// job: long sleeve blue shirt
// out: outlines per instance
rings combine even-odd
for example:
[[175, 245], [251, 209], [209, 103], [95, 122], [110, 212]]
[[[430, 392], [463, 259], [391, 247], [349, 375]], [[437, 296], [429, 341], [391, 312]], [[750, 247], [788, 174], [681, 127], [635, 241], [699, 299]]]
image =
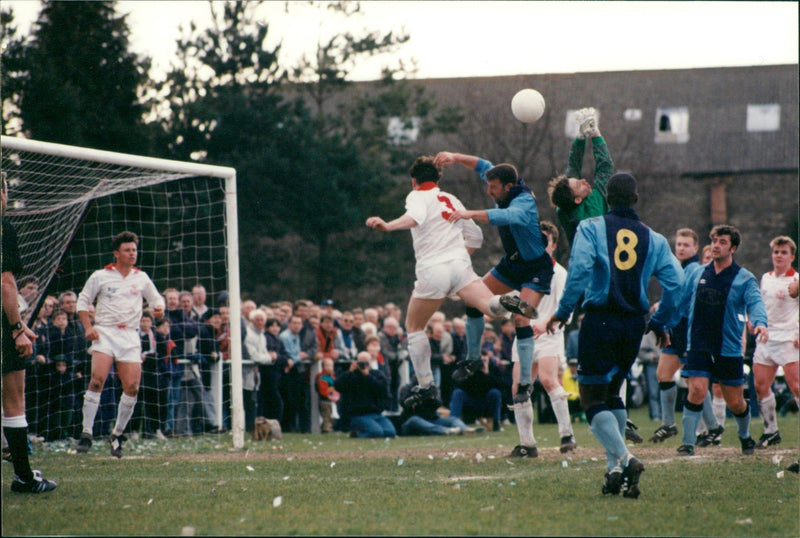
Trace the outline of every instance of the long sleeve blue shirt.
[[[609, 310], [644, 315], [649, 309], [647, 286], [651, 276], [656, 276], [662, 288], [662, 296], [657, 310], [651, 318], [651, 325], [664, 327], [677, 310], [684, 274], [678, 261], [672, 254], [667, 240], [661, 235], [641, 224], [632, 209], [614, 209], [607, 215], [581, 221], [577, 229], [569, 263], [567, 282], [556, 315], [560, 319], [568, 319], [580, 297], [584, 295], [583, 307], [609, 308]], [[639, 230], [638, 243], [643, 248], [626, 256], [617, 252], [609, 256], [608, 224], [618, 230], [611, 235], [617, 237], [624, 236], [628, 228]], [[629, 304], [623, 304], [616, 298], [626, 294], [633, 297]], [[624, 281], [629, 271], [634, 272], [636, 279], [633, 283]], [[622, 244], [623, 251], [630, 248]]]
[[[499, 227], [507, 226], [519, 252], [523, 260], [530, 261], [538, 258], [545, 253], [545, 246], [539, 224], [538, 208], [534, 196], [526, 190], [513, 198], [507, 207], [503, 208], [497, 207], [487, 210], [487, 214], [490, 224]], [[479, 173], [482, 180], [488, 184], [485, 173], [493, 167], [492, 163], [483, 159], [479, 159], [475, 169]], [[509, 252], [509, 247], [504, 240], [504, 248], [510, 257], [516, 252]]]
[[688, 274], [681, 293], [681, 302], [688, 304], [688, 350], [703, 351], [737, 358], [743, 354], [741, 340], [745, 323], [749, 319], [754, 327], [767, 325], [767, 314], [757, 279], [752, 273], [734, 263], [728, 270], [738, 270], [730, 283], [725, 299], [722, 319], [717, 322], [721, 334], [704, 334], [693, 329], [695, 321], [698, 289], [703, 288], [706, 284], [705, 280], [709, 274], [714, 274], [713, 262], [705, 265], [695, 265]]

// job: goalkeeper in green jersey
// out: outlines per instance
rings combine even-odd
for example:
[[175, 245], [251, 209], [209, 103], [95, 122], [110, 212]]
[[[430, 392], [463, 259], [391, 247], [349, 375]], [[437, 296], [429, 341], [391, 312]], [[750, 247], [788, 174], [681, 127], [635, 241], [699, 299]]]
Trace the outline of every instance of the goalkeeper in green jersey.
[[[570, 150], [568, 164], [566, 172], [552, 179], [548, 186], [548, 192], [552, 205], [555, 206], [558, 219], [566, 234], [570, 245], [580, 220], [604, 215], [608, 210], [606, 199], [606, 186], [610, 178], [614, 173], [614, 165], [606, 144], [599, 130], [597, 114], [595, 108], [584, 108], [575, 112], [575, 121], [579, 124], [578, 135], [574, 140]], [[595, 165], [595, 177], [593, 186], [585, 179], [580, 179], [586, 142], [591, 138]]]

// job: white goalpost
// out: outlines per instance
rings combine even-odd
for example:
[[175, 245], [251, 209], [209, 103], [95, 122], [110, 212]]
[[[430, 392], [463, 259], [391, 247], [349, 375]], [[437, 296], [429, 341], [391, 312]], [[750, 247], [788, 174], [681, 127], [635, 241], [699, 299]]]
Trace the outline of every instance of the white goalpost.
[[[15, 225], [26, 275], [39, 283], [39, 295], [30, 308], [34, 315], [46, 294], [56, 295], [65, 291], [79, 292], [89, 274], [110, 262], [110, 243], [112, 236], [125, 229], [136, 232], [140, 239], [140, 256], [137, 265], [147, 272], [162, 293], [167, 286], [186, 290], [199, 283], [208, 288], [210, 304], [223, 289], [228, 293], [230, 316], [230, 414], [234, 448], [244, 447], [244, 415], [242, 395], [242, 367], [236, 172], [233, 168], [153, 158], [2, 136], [2, 170], [8, 179], [10, 200], [5, 216]], [[218, 360], [212, 386], [218, 423], [222, 425], [222, 360]]]

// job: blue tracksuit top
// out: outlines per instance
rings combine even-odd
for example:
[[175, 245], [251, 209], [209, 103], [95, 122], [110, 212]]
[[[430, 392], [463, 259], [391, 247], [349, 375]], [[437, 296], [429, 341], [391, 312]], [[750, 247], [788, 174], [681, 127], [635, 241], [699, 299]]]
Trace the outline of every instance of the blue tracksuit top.
[[689, 332], [687, 346], [687, 350], [704, 351], [726, 356], [737, 357], [742, 356], [742, 347], [741, 340], [747, 315], [753, 326], [767, 326], [767, 316], [765, 306], [759, 288], [759, 283], [752, 273], [745, 269], [737, 266], [738, 272], [731, 283], [725, 303], [723, 317], [721, 325], [722, 329], [721, 349], [706, 349], [705, 342], [692, 342], [691, 333], [695, 310], [696, 293], [701, 280], [706, 270], [710, 265], [713, 272], [713, 261], [709, 264], [694, 266], [687, 275], [681, 294], [681, 302], [688, 305], [688, 320]]
[[[642, 224], [632, 209], [617, 208], [602, 217], [587, 218], [579, 223], [573, 243], [568, 269], [567, 281], [556, 315], [560, 319], [568, 319], [580, 297], [584, 295], [583, 307], [608, 307], [610, 312], [624, 312], [645, 315], [649, 309], [647, 286], [651, 276], [655, 276], [661, 284], [662, 294], [658, 309], [651, 318], [650, 325], [664, 327], [678, 309], [678, 301], [684, 280], [684, 273], [678, 261], [671, 252], [668, 241], [661, 235]], [[637, 231], [638, 243], [644, 248], [636, 251], [635, 259], [615, 252], [615, 267], [611, 270], [607, 225], [617, 230], [614, 234], [617, 238], [633, 229]], [[620, 298], [630, 297], [633, 286], [639, 297], [634, 298], [638, 304], [621, 305]], [[635, 271], [637, 281], [632, 284], [626, 274]], [[623, 262], [632, 261], [629, 267]]]
[[[545, 246], [539, 224], [538, 208], [534, 196], [526, 190], [513, 198], [507, 208], [496, 208], [487, 210], [489, 223], [499, 228], [507, 226], [519, 252], [524, 261], [530, 261], [536, 259], [545, 254]], [[482, 180], [487, 183], [485, 173], [493, 167], [492, 163], [483, 159], [479, 159], [475, 170], [479, 173]], [[508, 252], [507, 240], [502, 242], [507, 255], [512, 256], [515, 252]]]

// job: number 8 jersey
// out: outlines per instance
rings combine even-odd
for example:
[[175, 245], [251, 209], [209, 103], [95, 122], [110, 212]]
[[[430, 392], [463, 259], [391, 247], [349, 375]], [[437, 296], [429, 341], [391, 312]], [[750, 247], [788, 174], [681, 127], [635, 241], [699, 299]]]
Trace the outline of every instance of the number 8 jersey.
[[456, 259], [470, 259], [466, 248], [480, 248], [483, 239], [481, 229], [471, 220], [460, 220], [452, 225], [448, 220], [453, 211], [465, 209], [462, 203], [453, 195], [442, 191], [432, 182], [425, 182], [407, 196], [405, 206], [406, 212], [418, 225], [410, 229], [418, 269]]
[[661, 284], [662, 294], [658, 310], [651, 320], [652, 324], [663, 326], [669, 322], [675, 312], [684, 276], [679, 262], [672, 254], [667, 240], [661, 235], [641, 223], [635, 211], [629, 208], [615, 208], [602, 217], [597, 217], [582, 221], [578, 226], [569, 262], [567, 283], [556, 315], [562, 319], [567, 319], [584, 293], [584, 308], [600, 309], [620, 315], [645, 315], [649, 309], [647, 287], [651, 276], [655, 276]]

